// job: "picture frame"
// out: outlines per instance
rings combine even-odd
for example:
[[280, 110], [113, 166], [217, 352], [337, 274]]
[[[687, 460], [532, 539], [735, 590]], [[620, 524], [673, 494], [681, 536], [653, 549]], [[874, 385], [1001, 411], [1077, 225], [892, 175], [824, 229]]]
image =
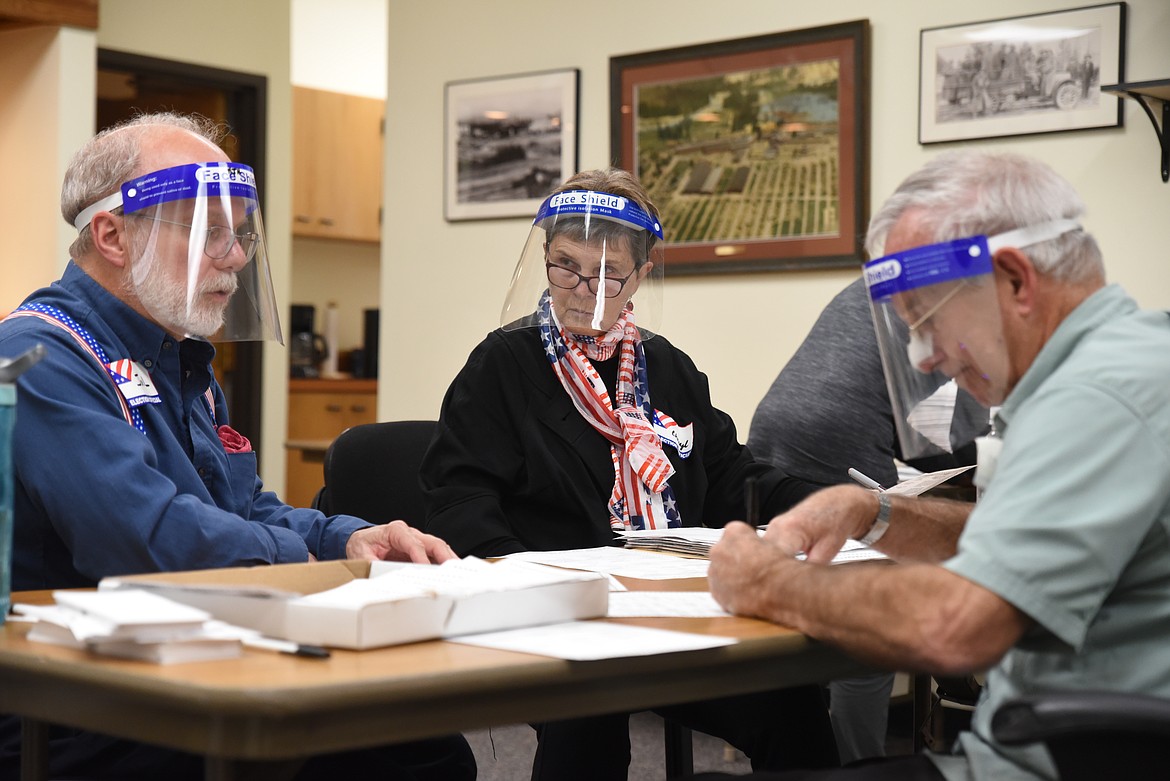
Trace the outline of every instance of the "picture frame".
[[612, 162], [638, 176], [660, 210], [667, 244], [667, 275], [803, 269], [860, 266], [869, 194], [869, 24], [867, 19], [819, 27], [612, 57], [610, 61], [610, 121]]
[[449, 82], [445, 86], [445, 191], [444, 217], [451, 221], [534, 216], [543, 200], [561, 182], [576, 172], [578, 149], [579, 69], [574, 68]]
[[1117, 2], [1074, 9], [920, 30], [919, 144], [1123, 126], [1125, 113], [1120, 101], [1100, 91], [1100, 85], [1116, 83], [1124, 78], [1126, 3]]

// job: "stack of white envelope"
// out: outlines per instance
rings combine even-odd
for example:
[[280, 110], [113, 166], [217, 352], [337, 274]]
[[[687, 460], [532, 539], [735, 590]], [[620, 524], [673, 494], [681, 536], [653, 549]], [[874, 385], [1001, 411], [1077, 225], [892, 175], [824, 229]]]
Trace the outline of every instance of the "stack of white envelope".
[[206, 612], [142, 590], [125, 590], [114, 592], [56, 591], [54, 605], [14, 605], [14, 612], [36, 622], [28, 634], [29, 640], [86, 649], [98, 654], [150, 661], [162, 664], [230, 658], [239, 656], [242, 652], [239, 632], [234, 628], [216, 621]]

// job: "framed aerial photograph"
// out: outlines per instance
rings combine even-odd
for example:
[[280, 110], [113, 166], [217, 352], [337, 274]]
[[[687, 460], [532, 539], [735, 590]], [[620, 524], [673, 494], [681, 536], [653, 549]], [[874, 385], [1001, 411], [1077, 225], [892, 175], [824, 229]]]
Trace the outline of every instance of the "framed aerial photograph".
[[558, 184], [576, 172], [578, 143], [577, 130], [579, 69], [561, 70], [446, 83], [445, 88], [445, 216], [448, 221], [526, 216], [533, 217], [543, 200]]
[[868, 196], [869, 115], [869, 23], [864, 20], [826, 26], [610, 58], [611, 154], [613, 163], [638, 175], [661, 212], [667, 245], [666, 274], [824, 268], [861, 265]]
[[920, 39], [919, 142], [923, 144], [972, 139], [1122, 126], [1124, 119], [1123, 105], [1114, 96], [1100, 92], [1100, 86], [1124, 81], [1126, 3], [1113, 3], [1069, 10], [921, 30]]

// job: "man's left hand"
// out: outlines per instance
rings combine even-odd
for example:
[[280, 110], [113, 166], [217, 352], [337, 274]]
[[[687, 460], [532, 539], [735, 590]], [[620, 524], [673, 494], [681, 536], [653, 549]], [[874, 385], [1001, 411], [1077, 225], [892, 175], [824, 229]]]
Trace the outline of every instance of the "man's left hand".
[[422, 532], [399, 520], [358, 530], [350, 536], [346, 544], [346, 556], [350, 559], [404, 561], [419, 563], [441, 563], [448, 560], [458, 558], [447, 543], [439, 538]]

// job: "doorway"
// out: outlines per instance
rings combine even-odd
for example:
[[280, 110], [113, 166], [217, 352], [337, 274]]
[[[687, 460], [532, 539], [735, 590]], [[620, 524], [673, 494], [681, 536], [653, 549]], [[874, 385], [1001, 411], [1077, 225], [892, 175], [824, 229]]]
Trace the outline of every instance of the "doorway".
[[[198, 113], [226, 124], [231, 129], [222, 146], [231, 159], [251, 165], [255, 171], [262, 212], [265, 191], [266, 81], [265, 77], [99, 48], [97, 55], [97, 130], [101, 130], [138, 113], [156, 111]], [[232, 426], [253, 441], [261, 439], [262, 343], [255, 342], [216, 343], [215, 373], [226, 397]]]

